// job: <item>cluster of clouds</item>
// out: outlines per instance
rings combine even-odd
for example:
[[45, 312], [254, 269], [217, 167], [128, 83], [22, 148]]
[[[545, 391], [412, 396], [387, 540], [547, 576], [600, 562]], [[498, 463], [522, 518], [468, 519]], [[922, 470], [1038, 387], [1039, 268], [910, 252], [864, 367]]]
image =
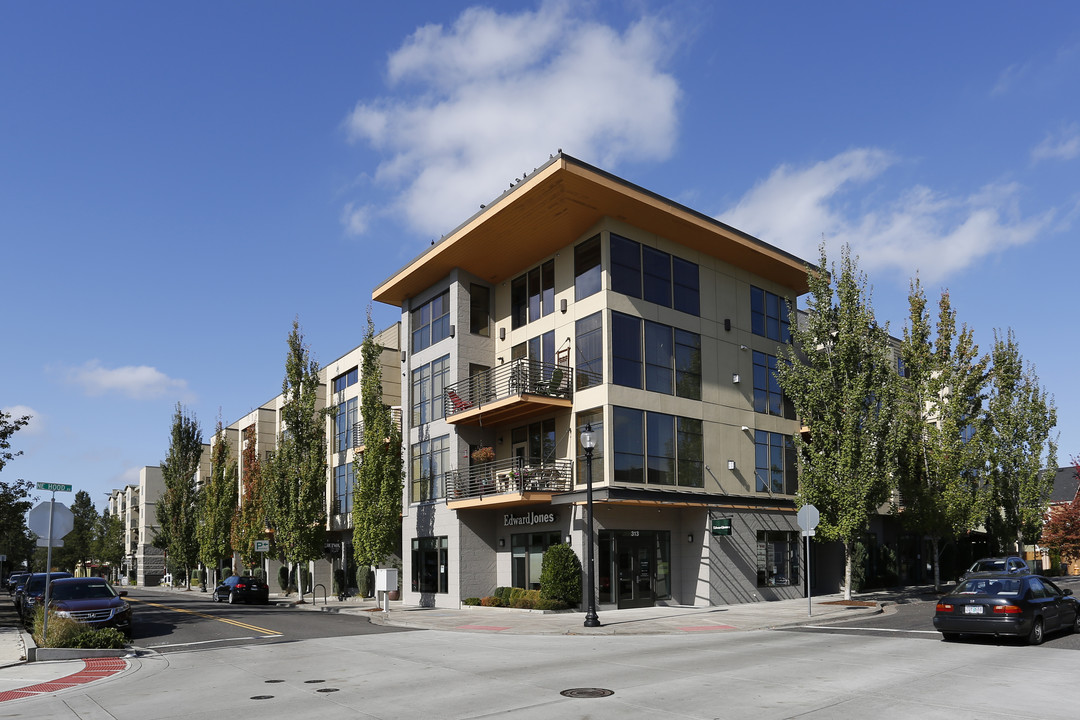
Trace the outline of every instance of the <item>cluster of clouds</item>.
[[[393, 194], [388, 208], [355, 202], [345, 205], [341, 220], [348, 234], [362, 236], [383, 212], [430, 238], [444, 234], [559, 147], [613, 172], [623, 161], [663, 162], [672, 156], [678, 140], [681, 88], [666, 66], [679, 30], [661, 17], [644, 15], [621, 29], [583, 16], [568, 1], [544, 1], [535, 11], [506, 12], [480, 7], [468, 8], [449, 26], [433, 24], [420, 27], [389, 55], [386, 67], [387, 95], [358, 102], [344, 123], [351, 141], [368, 145], [384, 157], [370, 181]], [[964, 194], [946, 194], [922, 185], [889, 190], [888, 172], [908, 160], [876, 147], [860, 147], [800, 167], [782, 163], [716, 217], [795, 254], [815, 261], [823, 237], [831, 258], [841, 244], [850, 244], [867, 270], [893, 272], [905, 280], [917, 272], [928, 282], [937, 282], [982, 260], [1037, 239], [1054, 221], [1054, 211], [1028, 217], [1019, 210], [1023, 186], [1011, 181], [992, 182]], [[1050, 133], [1030, 152], [1033, 162], [1080, 157], [1080, 125], [1073, 123]], [[1036, 71], [1031, 66], [1007, 67], [990, 95], [1007, 93]], [[1072, 48], [1051, 60], [1063, 68]]]
[[193, 397], [185, 380], [172, 378], [153, 367], [144, 365], [109, 368], [105, 367], [97, 360], [91, 360], [80, 366], [62, 368], [60, 372], [66, 381], [80, 388], [89, 396], [119, 395], [136, 400], [152, 400], [164, 397], [178, 398], [185, 402], [191, 402]]

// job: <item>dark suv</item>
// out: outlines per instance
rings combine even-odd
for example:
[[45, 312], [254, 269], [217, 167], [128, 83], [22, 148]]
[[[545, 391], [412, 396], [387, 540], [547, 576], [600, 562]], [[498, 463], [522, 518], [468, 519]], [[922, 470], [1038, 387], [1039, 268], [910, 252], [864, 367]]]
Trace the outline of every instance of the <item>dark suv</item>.
[[49, 573], [35, 573], [26, 578], [22, 590], [16, 596], [16, 604], [24, 623], [28, 625], [32, 623], [35, 608], [43, 602], [46, 586], [46, 577], [51, 581], [59, 579], [72, 577], [71, 573], [65, 572], [53, 572]]
[[65, 617], [93, 628], [114, 627], [130, 638], [132, 634], [132, 609], [123, 598], [127, 595], [126, 591], [116, 591], [105, 579], [96, 577], [70, 578], [54, 580], [50, 592], [50, 607], [58, 617]]
[[978, 560], [961, 576], [960, 581], [964, 580], [974, 573], [989, 572], [1016, 574], [1030, 574], [1030, 569], [1022, 558], [1015, 556], [984, 558]]
[[257, 577], [249, 576], [234, 576], [227, 578], [213, 590], [212, 598], [214, 602], [226, 601], [232, 604], [243, 602], [248, 603], [257, 602], [265, 604], [269, 602], [269, 586]]

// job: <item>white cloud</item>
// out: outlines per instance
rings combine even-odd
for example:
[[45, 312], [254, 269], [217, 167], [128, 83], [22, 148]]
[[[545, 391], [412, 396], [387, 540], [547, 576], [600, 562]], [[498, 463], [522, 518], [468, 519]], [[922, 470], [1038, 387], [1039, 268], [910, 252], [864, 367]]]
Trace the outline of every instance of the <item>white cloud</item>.
[[369, 223], [371, 211], [370, 207], [364, 206], [357, 206], [356, 203], [351, 202], [346, 204], [342, 214], [342, 221], [347, 233], [352, 236], [359, 236], [364, 234], [367, 230]]
[[977, 260], [1032, 241], [1051, 219], [1051, 215], [1022, 219], [1016, 203], [1020, 188], [1014, 184], [989, 185], [966, 197], [949, 197], [917, 185], [892, 200], [870, 206], [868, 198], [856, 196], [859, 189], [878, 190], [867, 185], [887, 171], [897, 160], [880, 149], [851, 150], [806, 168], [780, 167], [741, 198], [736, 205], [717, 218], [811, 262], [817, 262], [820, 239], [824, 235], [830, 257], [838, 257], [838, 248], [846, 242], [859, 257], [864, 270], [894, 270], [906, 279], [918, 271], [924, 281], [935, 282], [974, 264]]
[[[368, 143], [388, 156], [375, 172], [375, 181], [398, 191], [393, 209], [417, 230], [433, 236], [447, 231], [509, 187], [509, 181], [530, 171], [557, 149], [612, 169], [623, 159], [660, 160], [671, 155], [677, 132], [677, 105], [681, 93], [675, 79], [661, 69], [672, 41], [670, 26], [655, 17], [644, 17], [621, 31], [573, 14], [568, 2], [545, 2], [537, 11], [505, 14], [486, 8], [469, 8], [451, 26], [429, 25], [419, 28], [388, 58], [387, 73], [393, 96], [359, 102], [345, 122], [351, 140]], [[350, 208], [342, 220], [355, 231]]]
[[45, 432], [44, 416], [40, 413], [29, 406], [21, 405], [1, 407], [0, 410], [9, 415], [12, 421], [19, 419], [26, 416], [30, 416], [29, 422], [18, 431], [20, 437], [40, 435]]
[[63, 373], [68, 381], [81, 387], [88, 396], [99, 396], [109, 394], [120, 394], [136, 400], [154, 399], [165, 396], [171, 396], [182, 401], [191, 402], [192, 396], [185, 380], [171, 378], [150, 366], [128, 366], [111, 369], [105, 368], [96, 360], [92, 360], [79, 367], [63, 369]]
[[1073, 123], [1062, 128], [1057, 133], [1048, 133], [1042, 142], [1032, 150], [1032, 159], [1036, 161], [1048, 159], [1071, 160], [1080, 156], [1080, 123]]

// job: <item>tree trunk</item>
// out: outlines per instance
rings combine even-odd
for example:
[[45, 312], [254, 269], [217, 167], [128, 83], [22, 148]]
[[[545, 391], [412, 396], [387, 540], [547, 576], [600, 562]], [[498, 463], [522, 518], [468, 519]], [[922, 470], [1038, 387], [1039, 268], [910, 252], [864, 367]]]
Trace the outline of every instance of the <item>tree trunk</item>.
[[940, 563], [939, 540], [936, 536], [932, 538], [933, 565], [934, 571], [934, 584], [935, 592], [941, 592], [940, 573]]
[[852, 565], [853, 561], [852, 548], [852, 543], [849, 539], [844, 541], [845, 565], [845, 576], [844, 599], [851, 600], [852, 572]]

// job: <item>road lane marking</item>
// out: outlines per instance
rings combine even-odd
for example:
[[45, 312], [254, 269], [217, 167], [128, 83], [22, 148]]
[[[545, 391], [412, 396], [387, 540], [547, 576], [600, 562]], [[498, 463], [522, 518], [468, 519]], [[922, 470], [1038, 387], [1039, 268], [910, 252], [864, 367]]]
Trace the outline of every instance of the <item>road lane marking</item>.
[[800, 627], [811, 629], [834, 630], [868, 631], [877, 632], [890, 632], [917, 633], [936, 634], [940, 631], [934, 630], [915, 630], [888, 628], [880, 628], [860, 627], [842, 626], [828, 625], [824, 626], [814, 625], [805, 625]]
[[185, 643], [159, 644], [148, 645], [147, 647], [151, 649], [168, 648], [183, 647], [214, 643], [241, 641], [245, 641], [281, 637], [281, 635], [266, 635], [262, 636], [255, 636], [232, 638], [225, 638], [203, 641], [197, 641]]
[[172, 611], [190, 614], [200, 617], [217, 621], [272, 636], [282, 636], [280, 632], [249, 624], [234, 620], [187, 609], [175, 607], [149, 601], [134, 599], [129, 597], [127, 601], [139, 603]]

